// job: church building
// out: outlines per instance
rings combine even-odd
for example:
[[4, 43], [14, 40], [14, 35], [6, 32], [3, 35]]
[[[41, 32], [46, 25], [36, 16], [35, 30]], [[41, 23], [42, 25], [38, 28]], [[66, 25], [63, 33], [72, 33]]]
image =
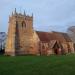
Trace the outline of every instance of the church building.
[[18, 55], [46, 55], [48, 56], [52, 54], [57, 54], [57, 55], [70, 53], [74, 53], [74, 44], [70, 38], [67, 33], [57, 32], [52, 31], [54, 32], [47, 32], [35, 31], [33, 27], [33, 15], [31, 16], [25, 14], [25, 11], [24, 14], [18, 13], [16, 12], [16, 8], [13, 14], [12, 12], [12, 14], [9, 18], [9, 25], [7, 37], [5, 52], [5, 55], [15, 56]]

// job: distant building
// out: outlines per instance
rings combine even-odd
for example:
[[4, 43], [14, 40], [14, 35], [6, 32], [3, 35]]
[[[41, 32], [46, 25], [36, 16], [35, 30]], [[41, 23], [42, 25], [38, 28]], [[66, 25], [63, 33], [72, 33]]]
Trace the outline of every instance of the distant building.
[[6, 33], [4, 32], [0, 32], [0, 50], [4, 49], [5, 48], [6, 38]]
[[16, 8], [14, 13], [11, 14], [13, 15], [9, 17], [9, 23], [8, 34], [7, 38], [5, 51], [5, 55], [9, 55], [13, 56], [18, 55], [24, 55], [28, 54], [37, 55], [46, 55], [57, 54], [61, 54], [74, 53], [74, 44], [70, 38], [67, 34], [68, 33], [54, 32], [46, 32], [34, 31], [33, 26], [33, 15], [31, 16], [26, 15], [24, 11], [24, 14], [18, 13], [16, 12]]

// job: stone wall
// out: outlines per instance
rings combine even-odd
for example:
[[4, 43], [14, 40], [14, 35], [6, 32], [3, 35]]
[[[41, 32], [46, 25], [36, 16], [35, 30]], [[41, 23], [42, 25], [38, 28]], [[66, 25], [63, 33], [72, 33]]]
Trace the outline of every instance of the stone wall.
[[[15, 33], [16, 29], [15, 31], [16, 25], [16, 21], [15, 17], [11, 17], [10, 19], [9, 17], [9, 27], [7, 36], [6, 45], [5, 51], [5, 55], [13, 55], [11, 56], [15, 55]], [[11, 19], [12, 19], [12, 20], [11, 21]]]
[[37, 36], [33, 29], [33, 16], [28, 16], [16, 13], [10, 17], [9, 18], [9, 26], [7, 40], [6, 44], [5, 55], [17, 55], [32, 54], [38, 54], [38, 50], [39, 46], [38, 48], [39, 44], [37, 43], [39, 43], [37, 39]]

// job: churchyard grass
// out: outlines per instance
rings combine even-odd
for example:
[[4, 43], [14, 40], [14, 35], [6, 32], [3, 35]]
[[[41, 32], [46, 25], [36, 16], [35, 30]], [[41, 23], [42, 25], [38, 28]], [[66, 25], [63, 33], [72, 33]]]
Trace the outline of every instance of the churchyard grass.
[[58, 55], [44, 56], [12, 56], [14, 57], [9, 56], [5, 56], [1, 55], [0, 58], [0, 75], [75, 75], [75, 54], [71, 54], [67, 55]]

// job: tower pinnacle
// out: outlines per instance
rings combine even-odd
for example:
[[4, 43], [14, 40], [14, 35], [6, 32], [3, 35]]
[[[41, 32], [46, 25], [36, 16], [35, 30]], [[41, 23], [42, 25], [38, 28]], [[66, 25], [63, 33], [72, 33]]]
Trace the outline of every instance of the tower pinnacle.
[[15, 7], [15, 13], [14, 11], [15, 15], [17, 12], [16, 13], [16, 9]]
[[25, 9], [24, 11], [24, 16], [26, 16]]

